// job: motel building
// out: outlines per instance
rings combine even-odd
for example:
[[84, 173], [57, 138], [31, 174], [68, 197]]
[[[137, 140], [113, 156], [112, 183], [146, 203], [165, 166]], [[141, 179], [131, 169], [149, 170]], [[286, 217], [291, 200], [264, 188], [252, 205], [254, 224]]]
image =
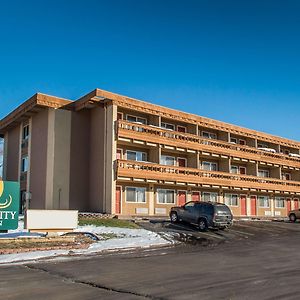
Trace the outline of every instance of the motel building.
[[21, 199], [30, 194], [28, 205], [30, 209], [75, 209], [86, 212], [100, 212], [126, 216], [167, 216], [172, 206], [181, 205], [190, 200], [209, 201], [217, 201], [228, 205], [235, 216], [260, 217], [286, 217], [288, 210], [299, 208], [300, 188], [300, 142], [293, 141], [199, 116], [182, 112], [97, 89], [77, 100], [73, 101], [42, 94], [36, 94], [0, 121], [0, 135], [4, 140], [4, 157], [3, 180], [19, 181], [21, 185]]

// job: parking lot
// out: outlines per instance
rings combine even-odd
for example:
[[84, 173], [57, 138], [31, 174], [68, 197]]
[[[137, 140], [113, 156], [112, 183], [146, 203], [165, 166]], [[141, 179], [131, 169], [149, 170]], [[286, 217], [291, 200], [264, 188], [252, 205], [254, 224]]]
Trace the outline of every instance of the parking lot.
[[226, 230], [211, 229], [205, 232], [200, 232], [196, 226], [185, 223], [172, 223], [167, 220], [151, 220], [146, 222], [140, 222], [139, 224], [146, 229], [172, 236], [173, 238], [186, 244], [187, 245], [206, 245], [215, 246], [224, 243], [229, 243], [233, 244], [239, 241], [247, 241], [250, 243], [254, 243], [271, 238], [280, 238], [286, 235], [298, 234], [300, 229], [300, 222], [292, 223], [288, 221], [279, 221], [241, 220], [242, 221], [236, 220], [233, 225], [233, 226]]
[[0, 275], [2, 279], [0, 283], [1, 294], [7, 299], [101, 299], [184, 299], [298, 299], [300, 291], [299, 283], [300, 273], [300, 268], [298, 263], [300, 259], [300, 223], [247, 221], [236, 222], [232, 228], [224, 231], [212, 230], [201, 233], [195, 227], [184, 224], [173, 224], [161, 221], [143, 222], [143, 226], [164, 234], [168, 237], [177, 237], [181, 244], [174, 246], [157, 249], [148, 249], [75, 258], [68, 260], [41, 262], [16, 266], [4, 266], [0, 268]]

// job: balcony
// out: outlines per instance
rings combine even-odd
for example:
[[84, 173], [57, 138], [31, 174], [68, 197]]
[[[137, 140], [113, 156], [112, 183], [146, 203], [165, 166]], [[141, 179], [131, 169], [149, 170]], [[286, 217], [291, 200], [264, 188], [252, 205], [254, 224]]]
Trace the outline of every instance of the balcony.
[[172, 166], [167, 166], [151, 163], [122, 160], [117, 160], [117, 175], [119, 179], [122, 178], [140, 179], [150, 181], [165, 181], [165, 183], [170, 182], [184, 184], [206, 185], [230, 188], [250, 189], [263, 190], [261, 191], [283, 192], [300, 193], [300, 183], [293, 181], [286, 181], [278, 179], [257, 177], [248, 175], [240, 175], [221, 172], [203, 170], [192, 168], [187, 168]]
[[250, 160], [261, 161], [273, 164], [286, 166], [294, 168], [300, 168], [300, 158], [278, 153], [268, 152], [248, 146], [235, 144], [218, 140], [208, 139], [192, 134], [166, 130], [155, 126], [132, 123], [122, 120], [118, 120], [118, 138], [126, 138], [136, 140], [141, 140], [147, 142], [161, 144], [166, 144], [172, 146], [192, 149], [195, 150], [205, 151], [221, 155], [225, 155]]

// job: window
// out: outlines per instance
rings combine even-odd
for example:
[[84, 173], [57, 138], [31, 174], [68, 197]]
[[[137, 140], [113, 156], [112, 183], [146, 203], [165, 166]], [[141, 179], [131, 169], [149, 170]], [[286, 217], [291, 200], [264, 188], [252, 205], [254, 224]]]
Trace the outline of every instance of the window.
[[145, 124], [145, 125], [147, 124], [147, 120], [144, 118], [130, 115], [126, 115], [126, 117], [127, 121], [137, 123]]
[[161, 155], [160, 163], [163, 165], [167, 165], [174, 166], [176, 165], [176, 158], [171, 156]]
[[269, 177], [269, 171], [267, 170], [258, 170], [258, 176], [261, 177]]
[[275, 208], [283, 208], [285, 207], [285, 203], [284, 198], [280, 197], [276, 197], [275, 200]]
[[218, 193], [207, 192], [203, 192], [202, 195], [202, 200], [208, 202], [208, 201], [213, 202], [217, 202], [218, 200]]
[[258, 201], [259, 207], [264, 208], [268, 208], [270, 207], [269, 198], [266, 196], [258, 196]]
[[146, 201], [145, 193], [146, 189], [146, 188], [128, 187], [126, 187], [126, 202], [132, 202], [141, 203], [145, 203]]
[[191, 207], [192, 209], [195, 205], [195, 203], [193, 202], [188, 202], [187, 205], [186, 203], [184, 207], [187, 208]]
[[234, 174], [238, 174], [239, 173], [239, 169], [238, 166], [231, 166], [231, 173]]
[[174, 204], [175, 202], [175, 192], [174, 190], [164, 189], [157, 189], [157, 202], [160, 204]]
[[246, 167], [240, 166], [231, 166], [231, 171], [229, 171], [233, 174], [242, 174], [242, 175], [246, 174]]
[[230, 138], [230, 142], [236, 144], [237, 144], [237, 139], [235, 138]]
[[203, 161], [202, 164], [202, 168], [203, 170], [212, 171], [217, 171], [218, 167], [217, 168], [217, 163], [213, 162], [209, 162]]
[[280, 148], [280, 153], [288, 155], [290, 154], [290, 151], [287, 149]]
[[217, 135], [214, 133], [202, 131], [202, 135], [204, 138], [213, 139], [217, 139]]
[[266, 144], [259, 142], [258, 141], [257, 147], [260, 148], [268, 148], [270, 147]]
[[28, 156], [26, 156], [22, 158], [21, 165], [21, 172], [27, 172], [28, 170]]
[[175, 130], [175, 125], [163, 122], [161, 122], [161, 128], [162, 128], [170, 130]]
[[242, 139], [240, 139], [239, 142], [240, 145], [246, 145], [246, 141]]
[[29, 125], [25, 125], [23, 128], [22, 137], [23, 140], [27, 140], [29, 136]]
[[291, 174], [289, 173], [282, 173], [282, 180], [291, 180]]
[[127, 160], [142, 161], [147, 161], [147, 154], [143, 152], [137, 151], [133, 151], [127, 150], [126, 152]]
[[225, 204], [231, 206], [238, 206], [238, 195], [234, 194], [225, 194]]

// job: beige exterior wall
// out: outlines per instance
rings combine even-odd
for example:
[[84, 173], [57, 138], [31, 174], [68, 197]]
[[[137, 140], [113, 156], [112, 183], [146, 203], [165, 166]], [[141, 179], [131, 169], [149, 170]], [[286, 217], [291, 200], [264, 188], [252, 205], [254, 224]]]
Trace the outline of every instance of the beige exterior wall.
[[70, 179], [70, 156], [71, 134], [71, 112], [66, 110], [55, 110], [55, 125], [54, 158], [54, 162], [53, 166], [54, 170], [53, 175], [53, 209], [69, 209]]
[[6, 132], [4, 136], [4, 147], [3, 151], [4, 149], [3, 156], [3, 166], [2, 171], [3, 169], [3, 173], [2, 175], [3, 179], [6, 178], [7, 170], [7, 160], [8, 156], [7, 158], [8, 152], [8, 132]]
[[[150, 193], [148, 185], [136, 183], [132, 183], [128, 184], [124, 184], [122, 187], [121, 206], [121, 211], [123, 215], [144, 215], [142, 214], [148, 215], [149, 213], [149, 205]], [[127, 202], [126, 195], [126, 188], [127, 186], [134, 187], [142, 187], [146, 188], [146, 202], [144, 203], [137, 203]], [[141, 213], [141, 211], [145, 211], [145, 213]], [[140, 210], [140, 213], [137, 211]]]
[[[39, 133], [43, 130], [43, 132], [46, 136], [46, 151], [43, 149], [42, 153], [43, 157], [40, 156], [40, 165], [45, 166], [45, 190], [40, 192], [39, 202], [45, 209], [69, 209], [70, 167], [70, 155], [71, 133], [71, 111], [62, 110], [48, 109], [47, 111], [47, 116], [45, 114], [36, 114], [41, 118], [44, 125]], [[32, 148], [36, 148], [37, 152], [40, 148], [39, 141], [37, 138], [36, 143], [32, 140]], [[36, 152], [33, 150], [31, 157], [31, 161], [37, 161], [35, 156]], [[34, 132], [38, 126], [33, 122], [33, 126], [32, 131]], [[39, 172], [35, 172], [35, 176], [38, 176]], [[37, 169], [39, 164], [37, 164]]]
[[35, 209], [42, 209], [46, 208], [45, 204], [46, 186], [47, 161], [48, 123], [48, 110], [44, 110], [37, 114], [32, 117], [31, 140], [31, 148], [30, 177], [30, 185], [29, 190], [31, 193], [31, 197], [30, 208]]
[[89, 159], [90, 157], [89, 166], [89, 191], [90, 189], [89, 200], [90, 200], [89, 207], [92, 210], [90, 211], [101, 212], [105, 211], [104, 202], [104, 150], [105, 115], [105, 111], [103, 107], [96, 107], [91, 110], [90, 115], [90, 146]]
[[70, 209], [77, 209], [81, 211], [89, 211], [89, 206], [90, 188], [89, 190], [90, 168], [89, 164], [90, 158], [90, 110], [83, 110], [72, 114], [71, 144], [70, 163]]
[[6, 133], [7, 139], [7, 158], [5, 159], [5, 163], [7, 166], [6, 173], [4, 179], [8, 181], [19, 181], [20, 159], [20, 126], [16, 126], [8, 131], [7, 135]]
[[106, 179], [104, 192], [105, 206], [106, 207], [105, 212], [110, 213], [115, 213], [115, 195], [117, 175], [116, 174], [116, 167], [115, 163], [116, 159], [117, 143], [116, 129], [117, 113], [117, 105], [108, 105], [106, 112], [106, 135], [105, 139], [106, 147], [106, 155], [105, 160], [106, 166], [105, 168], [106, 172], [105, 177]]

